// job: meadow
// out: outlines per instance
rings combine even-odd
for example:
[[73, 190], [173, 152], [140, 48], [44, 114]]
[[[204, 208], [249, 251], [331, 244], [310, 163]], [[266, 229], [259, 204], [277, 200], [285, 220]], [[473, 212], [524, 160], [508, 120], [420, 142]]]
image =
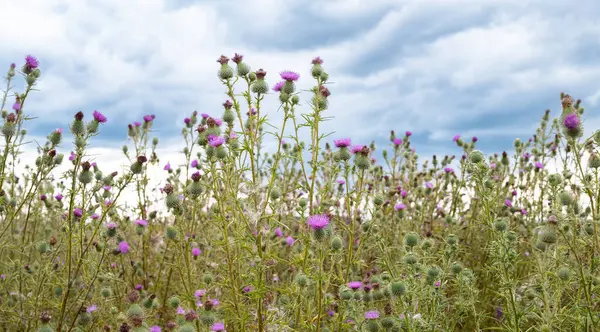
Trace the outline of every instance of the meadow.
[[[181, 125], [183, 164], [169, 164], [157, 152], [159, 141], [153, 131], [154, 114], [122, 127], [128, 140], [121, 157], [128, 167], [108, 170], [88, 155], [90, 145], [101, 140], [103, 125], [110, 120], [99, 110], [82, 110], [47, 135], [46, 142], [32, 142], [28, 137], [27, 101], [36, 97], [36, 85], [44, 76], [39, 60], [32, 55], [7, 69], [2, 97], [2, 120], [0, 152], [0, 331], [320, 331], [600, 331], [600, 180], [600, 130], [585, 137], [583, 104], [566, 93], [556, 93], [561, 115], [554, 119], [541, 109], [539, 126], [530, 140], [515, 140], [513, 150], [487, 154], [477, 149], [478, 137], [449, 137], [447, 141], [463, 150], [460, 156], [419, 156], [411, 144], [412, 133], [404, 128], [391, 128], [387, 146], [358, 142], [320, 130], [322, 121], [336, 121], [328, 117], [329, 96], [335, 92], [322, 58], [307, 59], [313, 77], [301, 77], [295, 72], [251, 68], [242, 55], [220, 56], [215, 65], [215, 83], [222, 86], [223, 104], [209, 114], [191, 112]], [[35, 164], [23, 165], [20, 157], [26, 144], [38, 144]], [[149, 170], [160, 166], [164, 186], [154, 188]], [[295, 83], [300, 79], [315, 82], [311, 91], [299, 91]], [[279, 110], [262, 108], [265, 98], [279, 99]], [[283, 112], [282, 123], [269, 123], [269, 112]], [[276, 142], [274, 151], [264, 151], [268, 141]], [[68, 172], [57, 172], [60, 165], [68, 165]], [[310, 140], [302, 141], [300, 133], [308, 133]], [[135, 195], [125, 197], [124, 190], [132, 190]]]

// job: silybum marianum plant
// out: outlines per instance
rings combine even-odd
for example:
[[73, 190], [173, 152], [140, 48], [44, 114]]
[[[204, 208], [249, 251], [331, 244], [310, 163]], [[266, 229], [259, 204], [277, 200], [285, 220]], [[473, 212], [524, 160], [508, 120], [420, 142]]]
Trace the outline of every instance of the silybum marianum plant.
[[[378, 152], [374, 143], [362, 145], [323, 131], [322, 122], [329, 119], [330, 80], [320, 57], [312, 60], [311, 74], [314, 85], [309, 91], [298, 91], [299, 75], [291, 70], [268, 76], [264, 69], [253, 70], [240, 55], [218, 58], [218, 78], [224, 92], [222, 108], [190, 113], [182, 125], [184, 165], [173, 165], [158, 156], [159, 142], [152, 131], [155, 115], [147, 115], [127, 127], [128, 144], [122, 147], [127, 166], [120, 169], [102, 169], [87, 151], [108, 120], [101, 112], [77, 112], [65, 128], [53, 130], [39, 147], [35, 165], [21, 165], [20, 156], [27, 141], [27, 100], [34, 97], [36, 84], [43, 76], [37, 58], [27, 55], [24, 66], [9, 65], [2, 101], [2, 137], [0, 168], [0, 325], [7, 331], [469, 331], [492, 330], [517, 331], [596, 331], [600, 325], [600, 240], [598, 231], [600, 216], [600, 132], [585, 138], [582, 102], [561, 94], [561, 115], [552, 121], [547, 110], [534, 136], [526, 141], [515, 140], [514, 152], [487, 155], [477, 149], [477, 139], [452, 138], [463, 155], [422, 160], [412, 146], [410, 130], [401, 135], [391, 130], [389, 144]], [[279, 126], [270, 124], [264, 98], [277, 98], [283, 118]], [[149, 170], [160, 167], [164, 173], [161, 188], [155, 188]], [[23, 77], [24, 92], [14, 91], [14, 82]], [[55, 169], [65, 162], [70, 168], [62, 175]], [[266, 141], [276, 141], [274, 151], [266, 151]], [[132, 190], [136, 194], [125, 199], [124, 190]], [[67, 133], [73, 142], [64, 142]]]

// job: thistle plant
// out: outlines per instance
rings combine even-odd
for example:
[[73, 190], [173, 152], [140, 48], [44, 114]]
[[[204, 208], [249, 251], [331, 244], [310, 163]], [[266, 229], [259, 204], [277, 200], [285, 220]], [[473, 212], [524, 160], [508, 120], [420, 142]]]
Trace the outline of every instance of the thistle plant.
[[[600, 325], [600, 241], [598, 230], [600, 219], [600, 130], [587, 137], [583, 104], [564, 93], [560, 94], [560, 114], [553, 120], [549, 109], [542, 114], [540, 125], [530, 139], [515, 141], [513, 151], [485, 152], [478, 148], [479, 137], [451, 137], [459, 155], [421, 157], [413, 145], [411, 131], [390, 130], [389, 142], [359, 142], [324, 131], [323, 121], [332, 120], [329, 108], [335, 94], [324, 60], [317, 56], [310, 64], [310, 77], [301, 77], [296, 71], [252, 68], [241, 54], [217, 58], [216, 79], [223, 87], [222, 103], [188, 113], [181, 125], [182, 143], [179, 160], [161, 160], [159, 138], [152, 128], [160, 116], [146, 115], [124, 128], [123, 164], [117, 169], [108, 169], [89, 151], [100, 139], [104, 125], [112, 120], [98, 110], [83, 110], [47, 135], [45, 143], [28, 138], [28, 100], [35, 97], [37, 82], [43, 78], [41, 62], [29, 55], [21, 66], [9, 65], [2, 97], [2, 131], [0, 169], [0, 326], [11, 331], [466, 331], [494, 330], [515, 331], [596, 331]], [[22, 165], [23, 151], [34, 143], [38, 153], [33, 165]], [[282, 116], [279, 125], [270, 120], [277, 111]], [[23, 92], [14, 90], [21, 83]]]

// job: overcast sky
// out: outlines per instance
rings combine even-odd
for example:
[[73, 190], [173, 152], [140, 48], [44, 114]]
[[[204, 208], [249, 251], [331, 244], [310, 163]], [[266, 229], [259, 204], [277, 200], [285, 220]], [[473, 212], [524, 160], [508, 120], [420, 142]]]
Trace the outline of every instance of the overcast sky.
[[[26, 54], [39, 57], [42, 74], [38, 92], [31, 95], [25, 111], [39, 118], [26, 125], [32, 135], [44, 136], [54, 128], [67, 126], [76, 112], [82, 109], [90, 119], [93, 109], [103, 112], [109, 120], [94, 144], [106, 154], [126, 142], [126, 125], [148, 114], [156, 114], [156, 134], [170, 153], [183, 146], [178, 138], [184, 118], [194, 111], [220, 116], [226, 96], [216, 77], [218, 56], [241, 53], [254, 70], [262, 68], [268, 72], [266, 79], [271, 86], [278, 81], [280, 71], [293, 70], [300, 73], [299, 88], [308, 88], [314, 84], [309, 72], [311, 58], [321, 56], [330, 78], [330, 107], [325, 114], [334, 118], [323, 126], [324, 131], [336, 133], [330, 138], [351, 137], [354, 143], [387, 143], [390, 129], [412, 131], [414, 144], [423, 155], [460, 153], [451, 138], [457, 133], [465, 137], [478, 136], [482, 150], [489, 152], [511, 149], [515, 137], [530, 138], [545, 109], [551, 109], [554, 116], [560, 113], [559, 94], [562, 90], [584, 100], [586, 128], [598, 128], [600, 120], [595, 110], [600, 98], [600, 19], [600, 2], [592, 0], [571, 1], [427, 0], [412, 1], [394, 0], [252, 0], [193, 1], [185, 0], [0, 0], [0, 65], [7, 68], [12, 61], [21, 65]], [[281, 117], [277, 110], [277, 95], [270, 95], [265, 109], [276, 124]]]

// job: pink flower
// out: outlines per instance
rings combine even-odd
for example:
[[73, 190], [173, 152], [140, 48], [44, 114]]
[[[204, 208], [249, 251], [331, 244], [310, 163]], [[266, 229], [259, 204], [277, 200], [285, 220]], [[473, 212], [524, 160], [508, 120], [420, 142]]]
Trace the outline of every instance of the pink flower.
[[292, 71], [284, 71], [280, 73], [281, 78], [287, 81], [296, 81], [298, 80], [300, 75], [299, 74]]
[[339, 148], [343, 148], [347, 147], [351, 145], [351, 139], [349, 138], [340, 138], [342, 139], [334, 140], [334, 145]]
[[348, 287], [354, 290], [357, 290], [361, 288], [362, 286], [362, 282], [358, 281], [352, 281], [347, 284]]
[[148, 221], [142, 219], [138, 219], [137, 221], [136, 219], [136, 224], [139, 226], [144, 227], [148, 226]]
[[129, 249], [129, 244], [125, 241], [121, 241], [119, 244], [119, 251], [122, 253], [128, 253], [130, 248]]
[[369, 320], [373, 319], [377, 319], [379, 318], [379, 314], [378, 311], [367, 311], [365, 314], [365, 319]]
[[314, 215], [310, 216], [307, 220], [307, 224], [314, 230], [319, 230], [324, 228], [328, 226], [330, 221], [328, 216], [323, 214], [319, 215]]
[[293, 237], [289, 236], [286, 238], [286, 242], [288, 246], [292, 246], [295, 242], [295, 239]]
[[193, 248], [192, 248], [191, 252], [194, 257], [196, 257], [200, 255], [201, 254], [201, 250], [199, 248], [195, 247]]

